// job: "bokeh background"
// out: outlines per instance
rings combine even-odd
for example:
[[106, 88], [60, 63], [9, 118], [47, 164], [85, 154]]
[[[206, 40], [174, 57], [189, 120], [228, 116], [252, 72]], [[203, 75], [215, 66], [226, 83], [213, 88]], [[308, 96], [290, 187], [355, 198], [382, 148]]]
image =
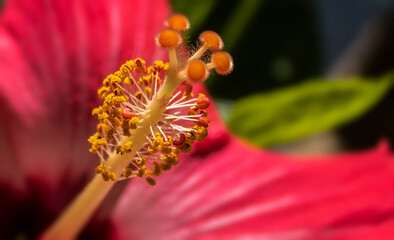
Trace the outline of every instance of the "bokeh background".
[[[212, 75], [206, 83], [231, 131], [254, 145], [279, 151], [295, 153], [326, 153], [371, 148], [381, 139], [387, 139], [393, 148], [394, 136], [394, 102], [391, 72], [394, 66], [394, 2], [389, 0], [248, 0], [170, 0], [173, 10], [189, 16], [192, 27], [188, 34], [191, 45], [195, 43], [200, 32], [206, 29], [217, 31], [226, 43], [225, 50], [232, 54], [235, 64], [234, 71], [228, 76]], [[5, 2], [0, 0], [0, 7]]]
[[[207, 85], [229, 128], [233, 133], [258, 147], [293, 154], [324, 154], [373, 148], [384, 138], [394, 147], [394, 95], [393, 90], [394, 68], [394, 2], [390, 0], [170, 0], [174, 11], [182, 13], [189, 17], [192, 27], [188, 33], [191, 45], [197, 41], [199, 32], [212, 29], [221, 35], [225, 43], [225, 50], [232, 54], [235, 64], [233, 73], [224, 77], [212, 74]], [[89, 165], [96, 162], [88, 161], [79, 171], [72, 172], [76, 177], [67, 176], [57, 182], [63, 187], [47, 190], [39, 181], [27, 181], [29, 193], [22, 197], [11, 195], [13, 189], [7, 185], [0, 186], [0, 193], [10, 205], [3, 204], [3, 208], [12, 213], [13, 219], [20, 225], [20, 215], [24, 221], [22, 228], [6, 219], [20, 234], [39, 234], [80, 190], [93, 174]], [[104, 203], [103, 211], [97, 214], [107, 216], [122, 192], [127, 186], [127, 182], [121, 182]], [[357, 184], [364, 175], [346, 169], [356, 179], [340, 186], [345, 193], [349, 190], [349, 184]], [[299, 185], [314, 183], [316, 178], [313, 174], [306, 178]], [[356, 189], [360, 192], [372, 190], [362, 181]], [[100, 233], [95, 222], [90, 228], [96, 235]], [[49, 210], [47, 202], [56, 202], [56, 208]], [[63, 170], [56, 165], [49, 165], [48, 169]], [[77, 146], [87, 155], [87, 146]], [[370, 171], [374, 178], [381, 173]], [[262, 176], [268, 170], [261, 167]], [[289, 182], [284, 174], [282, 181]], [[0, 0], [0, 7], [5, 2]], [[172, 184], [177, 187], [178, 181]]]
[[394, 3], [389, 0], [279, 0], [272, 1], [256, 0], [241, 1], [237, 0], [171, 0], [173, 9], [188, 16], [191, 22], [190, 43], [194, 42], [200, 32], [206, 29], [217, 31], [222, 36], [225, 43], [225, 49], [233, 55], [235, 66], [233, 73], [228, 76], [214, 76], [209, 79], [207, 84], [231, 130], [237, 135], [258, 146], [293, 153], [322, 153], [371, 148], [382, 138], [394, 143], [394, 107], [391, 70], [394, 66], [394, 47], [392, 43], [394, 39]]

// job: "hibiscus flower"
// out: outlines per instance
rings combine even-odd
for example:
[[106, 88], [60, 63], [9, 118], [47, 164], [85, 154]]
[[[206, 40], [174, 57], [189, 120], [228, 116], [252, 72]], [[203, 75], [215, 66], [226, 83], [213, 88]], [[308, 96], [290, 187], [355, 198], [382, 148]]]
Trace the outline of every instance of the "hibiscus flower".
[[[1, 21], [0, 32], [0, 46], [1, 50], [0, 71], [3, 77], [0, 81], [1, 117], [1, 145], [0, 190], [2, 197], [0, 210], [1, 236], [7, 239], [19, 237], [35, 237], [42, 233], [92, 177], [96, 160], [88, 151], [87, 137], [95, 130], [95, 124], [90, 111], [97, 106], [97, 90], [102, 79], [127, 60], [140, 57], [152, 64], [155, 59], [165, 59], [165, 53], [154, 46], [154, 38], [169, 13], [166, 1], [44, 1], [10, 0], [6, 5]], [[390, 239], [393, 227], [393, 195], [391, 188], [394, 178], [394, 168], [391, 155], [384, 144], [369, 152], [305, 159], [297, 161], [293, 158], [255, 149], [238, 140], [227, 132], [213, 106], [209, 108], [210, 132], [205, 140], [194, 145], [191, 153], [182, 155], [178, 165], [161, 177], [154, 188], [139, 179], [133, 179], [118, 202], [116, 192], [110, 193], [107, 199], [114, 209], [96, 216], [95, 221], [82, 236], [115, 239], [214, 239], [222, 238], [275, 239]], [[194, 88], [195, 92], [205, 92], [203, 86]]]

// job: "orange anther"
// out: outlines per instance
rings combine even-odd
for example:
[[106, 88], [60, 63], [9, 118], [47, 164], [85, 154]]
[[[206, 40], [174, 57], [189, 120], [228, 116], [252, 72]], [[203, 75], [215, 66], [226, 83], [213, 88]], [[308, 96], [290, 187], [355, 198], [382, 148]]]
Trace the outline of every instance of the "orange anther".
[[156, 38], [156, 42], [158, 46], [165, 48], [172, 48], [182, 43], [182, 38], [178, 32], [176, 30], [167, 28], [162, 30], [157, 34]]
[[194, 60], [189, 63], [187, 67], [187, 76], [190, 81], [197, 82], [201, 82], [205, 80], [206, 80], [209, 75], [209, 72], [205, 64], [200, 60]]
[[123, 109], [122, 113], [122, 117], [126, 119], [130, 119], [134, 117], [135, 117], [139, 116], [135, 113], [130, 110], [132, 109], [126, 108], [124, 109]]
[[209, 107], [210, 103], [210, 102], [209, 98], [205, 97], [201, 97], [197, 99], [196, 104], [197, 109], [205, 109]]
[[182, 132], [177, 138], [173, 140], [172, 144], [175, 146], [180, 146], [185, 142], [186, 138], [184, 134]]
[[191, 84], [189, 81], [185, 81], [181, 84], [185, 86], [185, 94], [189, 96], [192, 92], [193, 88], [192, 82]]
[[221, 37], [216, 33], [212, 31], [206, 31], [202, 33], [201, 32], [200, 39], [203, 43], [208, 45], [213, 51], [220, 50], [223, 48], [223, 43]]
[[185, 31], [189, 29], [190, 28], [190, 24], [189, 21], [186, 16], [185, 16], [181, 14], [173, 14], [167, 19], [166, 24], [166, 25], [175, 29], [179, 31]]
[[197, 121], [197, 125], [205, 127], [205, 128], [208, 127], [210, 120], [206, 117], [200, 117], [198, 123]]
[[216, 68], [215, 69], [217, 73], [224, 75], [228, 74], [232, 71], [233, 67], [233, 63], [231, 55], [229, 53], [221, 51], [217, 52], [215, 52], [212, 56], [212, 61], [216, 66]]

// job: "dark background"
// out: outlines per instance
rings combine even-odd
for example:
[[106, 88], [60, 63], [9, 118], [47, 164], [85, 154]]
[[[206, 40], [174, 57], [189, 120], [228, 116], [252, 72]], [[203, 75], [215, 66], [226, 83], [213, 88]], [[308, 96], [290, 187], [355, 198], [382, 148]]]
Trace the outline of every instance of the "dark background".
[[[392, 70], [394, 65], [394, 2], [387, 0], [297, 0], [239, 1], [235, 0], [225, 1], [214, 1], [209, 11], [205, 11], [204, 20], [200, 20], [195, 16], [200, 4], [207, 4], [206, 1], [188, 1], [172, 0], [175, 11], [184, 13], [198, 26], [192, 31], [191, 39], [197, 39], [198, 33], [206, 29], [214, 30], [221, 34], [225, 43], [225, 49], [232, 54], [235, 64], [234, 72], [226, 77], [216, 76], [210, 78], [207, 83], [209, 89], [223, 111], [228, 111], [234, 101], [254, 93], [265, 92], [296, 84], [307, 80], [312, 77], [328, 78], [333, 76], [344, 75], [380, 76]], [[394, 99], [392, 89], [378, 105], [358, 119], [335, 130], [335, 134], [343, 149], [360, 149], [373, 147], [382, 137], [394, 143]], [[237, 37], [231, 37], [232, 30]], [[357, 67], [352, 69], [348, 65]], [[350, 50], [353, 54], [347, 54]]]

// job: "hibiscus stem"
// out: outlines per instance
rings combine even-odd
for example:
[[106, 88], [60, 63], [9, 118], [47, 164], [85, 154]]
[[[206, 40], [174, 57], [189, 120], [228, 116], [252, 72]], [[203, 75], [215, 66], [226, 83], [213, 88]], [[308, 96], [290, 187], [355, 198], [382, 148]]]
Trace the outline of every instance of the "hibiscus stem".
[[100, 175], [96, 175], [93, 180], [88, 184], [84, 190], [74, 201], [66, 210], [61, 216], [44, 234], [41, 238], [42, 240], [59, 239], [74, 239], [86, 224], [102, 201], [111, 189], [115, 183], [114, 181], [110, 181], [106, 182]]

